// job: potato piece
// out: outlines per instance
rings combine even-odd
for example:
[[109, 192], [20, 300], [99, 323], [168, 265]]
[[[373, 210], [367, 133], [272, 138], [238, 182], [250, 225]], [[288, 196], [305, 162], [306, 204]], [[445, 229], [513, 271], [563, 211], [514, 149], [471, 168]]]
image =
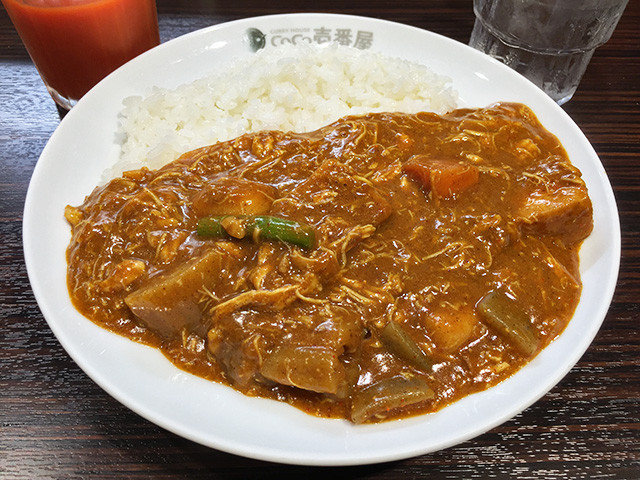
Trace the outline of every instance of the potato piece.
[[210, 249], [202, 256], [182, 265], [165, 275], [153, 278], [146, 284], [126, 297], [125, 302], [134, 314], [151, 330], [168, 338], [180, 336], [183, 329], [190, 331], [199, 327], [202, 314], [198, 304], [203, 286], [210, 288], [219, 276], [223, 260], [223, 255], [215, 249]]
[[547, 190], [536, 192], [528, 197], [516, 213], [516, 218], [523, 226], [524, 231], [536, 234], [557, 235], [567, 244], [577, 243], [585, 239], [591, 232], [593, 227], [592, 210], [592, 205], [585, 187], [569, 186], [552, 191]]
[[468, 342], [475, 328], [478, 323], [478, 319], [473, 310], [470, 308], [461, 307], [460, 309], [448, 308], [442, 308], [431, 312], [426, 316], [424, 321], [429, 335], [432, 340], [438, 349], [445, 353], [451, 353], [456, 351], [461, 347]]
[[214, 183], [207, 184], [193, 197], [193, 207], [197, 216], [201, 217], [211, 215], [265, 215], [269, 210], [272, 203], [277, 196], [277, 189], [272, 186], [239, 178], [224, 178]]
[[332, 349], [316, 346], [299, 346], [283, 345], [266, 357], [260, 371], [263, 376], [278, 383], [316, 392], [323, 393], [336, 394], [345, 382], [345, 372], [344, 367], [338, 358], [337, 352]]

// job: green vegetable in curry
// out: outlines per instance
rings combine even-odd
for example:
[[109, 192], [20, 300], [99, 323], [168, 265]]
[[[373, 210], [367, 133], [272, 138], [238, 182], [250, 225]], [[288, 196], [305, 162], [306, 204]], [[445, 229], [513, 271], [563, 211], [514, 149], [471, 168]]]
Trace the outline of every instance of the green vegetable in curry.
[[[224, 215], [204, 217], [198, 221], [197, 232], [200, 236], [209, 237], [217, 237], [229, 235], [239, 238], [249, 236], [255, 239], [262, 238], [281, 241], [311, 249], [315, 242], [315, 231], [308, 225], [286, 219], [270, 216], [258, 216]], [[237, 227], [241, 233], [240, 237], [232, 230], [233, 226]]]

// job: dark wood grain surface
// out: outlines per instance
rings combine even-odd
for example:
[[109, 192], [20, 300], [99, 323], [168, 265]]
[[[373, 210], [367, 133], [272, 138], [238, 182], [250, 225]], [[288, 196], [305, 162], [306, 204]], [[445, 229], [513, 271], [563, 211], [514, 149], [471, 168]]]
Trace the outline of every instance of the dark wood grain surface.
[[[622, 259], [618, 286], [603, 327], [580, 362], [549, 394], [518, 416], [487, 433], [447, 450], [388, 464], [343, 468], [311, 468], [286, 466], [246, 459], [206, 448], [169, 433], [139, 417], [107, 395], [85, 375], [60, 346], [46, 324], [30, 289], [22, 252], [21, 220], [27, 186], [39, 155], [60, 119], [4, 10], [0, 8], [0, 479], [116, 478], [332, 478], [557, 479], [640, 479], [640, 31], [640, 1], [631, 0], [613, 38], [596, 52], [575, 97], [564, 108], [586, 134], [600, 156], [614, 188], [622, 225]], [[313, 2], [238, 0], [232, 3], [209, 0], [158, 0], [161, 37], [164, 41], [202, 27], [248, 16], [305, 11], [357, 14], [387, 19], [424, 28], [467, 43], [473, 23], [471, 0], [443, 1], [318, 0]]]

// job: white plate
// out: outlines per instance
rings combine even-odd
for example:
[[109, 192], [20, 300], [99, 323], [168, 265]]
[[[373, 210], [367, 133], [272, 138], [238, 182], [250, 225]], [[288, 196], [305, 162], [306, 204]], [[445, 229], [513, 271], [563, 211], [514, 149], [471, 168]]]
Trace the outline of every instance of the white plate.
[[[89, 92], [60, 124], [44, 150], [34, 172], [27, 195], [24, 216], [24, 248], [29, 277], [38, 303], [55, 336], [78, 365], [109, 394], [143, 417], [179, 435], [216, 449], [262, 460], [309, 465], [342, 465], [372, 463], [405, 458], [449, 447], [480, 434], [513, 417], [545, 394], [569, 371], [589, 346], [608, 310], [616, 282], [620, 255], [620, 231], [616, 205], [607, 176], [593, 148], [568, 115], [540, 90], [512, 70], [465, 45], [426, 31], [385, 21], [351, 16], [315, 14], [294, 14], [246, 19], [197, 31], [157, 47], [122, 67]], [[566, 331], [520, 372], [492, 389], [467, 397], [437, 413], [378, 425], [354, 426], [345, 421], [319, 419], [275, 401], [246, 397], [229, 388], [191, 376], [175, 368], [159, 352], [105, 331], [80, 315], [71, 305], [67, 291], [65, 251], [71, 234], [62, 214], [65, 204], [78, 205], [100, 180], [103, 170], [115, 162], [119, 153], [114, 133], [123, 98], [147, 93], [150, 86], [173, 87], [200, 77], [238, 57], [252, 55], [245, 34], [250, 27], [265, 33], [267, 43], [312, 40], [318, 33], [349, 29], [353, 38], [369, 39], [371, 49], [425, 64], [436, 72], [451, 77], [464, 106], [479, 107], [498, 101], [519, 101], [531, 106], [543, 124], [560, 138], [574, 164], [581, 169], [593, 200], [595, 228], [581, 250], [581, 269], [584, 286], [582, 299]]]

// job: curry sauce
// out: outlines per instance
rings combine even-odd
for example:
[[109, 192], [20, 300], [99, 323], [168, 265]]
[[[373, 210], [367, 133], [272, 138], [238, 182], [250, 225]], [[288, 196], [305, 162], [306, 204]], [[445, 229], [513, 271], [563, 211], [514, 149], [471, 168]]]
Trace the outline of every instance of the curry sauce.
[[284, 401], [314, 415], [345, 418], [357, 423], [374, 422], [435, 411], [466, 395], [486, 389], [513, 374], [563, 331], [574, 311], [581, 293], [578, 259], [579, 246], [592, 230], [592, 209], [585, 184], [556, 137], [544, 129], [528, 107], [518, 104], [498, 104], [482, 109], [459, 109], [445, 115], [386, 113], [347, 117], [311, 133], [258, 132], [190, 152], [155, 172], [142, 167], [95, 189], [80, 207], [67, 207], [65, 214], [73, 229], [68, 252], [68, 287], [74, 305], [83, 315], [113, 332], [160, 349], [169, 360], [185, 371], [232, 387], [244, 393]]

